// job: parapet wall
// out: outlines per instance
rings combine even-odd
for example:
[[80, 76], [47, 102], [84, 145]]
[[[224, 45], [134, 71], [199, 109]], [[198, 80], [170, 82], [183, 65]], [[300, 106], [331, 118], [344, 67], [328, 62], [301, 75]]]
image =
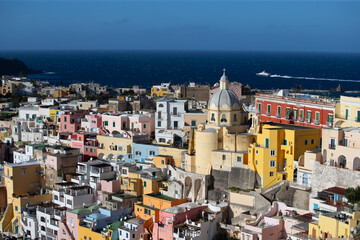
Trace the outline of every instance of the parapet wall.
[[355, 187], [360, 186], [360, 171], [355, 171], [347, 169], [335, 167], [331, 166], [323, 165], [315, 161], [315, 165], [312, 174], [312, 180], [311, 185], [312, 191], [311, 196], [315, 198], [318, 192], [328, 188], [336, 186], [344, 188]]

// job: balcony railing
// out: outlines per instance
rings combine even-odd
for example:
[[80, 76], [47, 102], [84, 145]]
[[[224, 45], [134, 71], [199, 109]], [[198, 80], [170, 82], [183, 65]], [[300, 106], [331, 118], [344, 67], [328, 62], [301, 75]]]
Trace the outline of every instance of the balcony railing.
[[298, 121], [301, 122], [305, 121], [304, 120], [303, 117], [299, 117]]
[[314, 124], [319, 125], [319, 120], [314, 120]]
[[329, 144], [329, 149], [333, 149], [334, 150], [336, 146], [333, 144]]
[[285, 119], [290, 119], [290, 115], [288, 114], [286, 114], [285, 117]]
[[279, 118], [281, 118], [281, 114], [279, 113], [277, 113], [276, 117]]
[[306, 118], [306, 122], [309, 123], [311, 123], [311, 119], [310, 118]]
[[330, 127], [332, 126], [333, 122], [326, 122], [326, 125]]

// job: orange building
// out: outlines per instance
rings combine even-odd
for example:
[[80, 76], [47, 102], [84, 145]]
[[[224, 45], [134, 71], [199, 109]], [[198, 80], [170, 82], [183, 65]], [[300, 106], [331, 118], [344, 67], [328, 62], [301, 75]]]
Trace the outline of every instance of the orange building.
[[156, 193], [152, 193], [154, 194], [144, 194], [143, 197], [143, 202], [139, 202], [135, 204], [134, 208], [136, 217], [144, 219], [146, 221], [144, 225], [144, 226], [150, 233], [152, 232], [153, 220], [158, 223], [159, 219], [159, 211], [168, 208], [179, 205], [183, 203], [185, 203], [189, 200], [187, 198], [181, 199], [176, 199], [162, 194]]
[[156, 167], [162, 168], [166, 168], [167, 166], [168, 165], [175, 166], [175, 164], [174, 160], [172, 156], [162, 155], [158, 155], [153, 157], [153, 162]]

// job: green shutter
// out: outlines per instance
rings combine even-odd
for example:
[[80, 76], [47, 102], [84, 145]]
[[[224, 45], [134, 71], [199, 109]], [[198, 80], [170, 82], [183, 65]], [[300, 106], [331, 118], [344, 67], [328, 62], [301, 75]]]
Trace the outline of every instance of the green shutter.
[[316, 120], [319, 121], [319, 119], [320, 113], [318, 112], [316, 112]]
[[265, 141], [265, 148], [269, 148], [269, 138], [266, 138]]
[[261, 112], [261, 103], [258, 104], [258, 110], [260, 114]]
[[360, 111], [357, 111], [357, 121], [360, 122]]
[[347, 108], [346, 111], [345, 119], [348, 120], [348, 118], [349, 110]]
[[270, 114], [271, 110], [271, 105], [268, 105], [267, 108], [267, 113]]

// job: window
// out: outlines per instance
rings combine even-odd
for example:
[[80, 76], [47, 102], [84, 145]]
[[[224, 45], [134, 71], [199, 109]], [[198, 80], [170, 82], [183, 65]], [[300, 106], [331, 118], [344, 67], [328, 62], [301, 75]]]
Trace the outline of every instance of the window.
[[146, 124], [143, 124], [143, 128], [146, 129], [147, 125], [146, 127]]
[[269, 103], [267, 106], [267, 114], [270, 115], [271, 111], [271, 105]]
[[293, 109], [293, 118], [296, 119], [297, 119], [298, 114], [298, 110], [297, 109]]
[[226, 115], [224, 114], [222, 114], [220, 122], [227, 122]]
[[104, 121], [104, 126], [108, 126], [108, 121]]
[[67, 125], [65, 123], [64, 128], [65, 129], [67, 129]]
[[161, 121], [158, 121], [158, 127], [161, 127]]
[[261, 103], [258, 103], [258, 112], [261, 113]]
[[72, 205], [72, 200], [68, 199], [67, 202], [68, 205]]
[[117, 126], [116, 125], [115, 121], [114, 123], [113, 121], [113, 127]]
[[258, 155], [258, 150], [256, 150], [256, 155]]
[[155, 154], [155, 151], [149, 151], [149, 155], [152, 156], [156, 155]]
[[344, 141], [344, 146], [348, 146], [348, 138], [345, 138]]
[[54, 200], [58, 200], [58, 196], [57, 195], [53, 195], [54, 199]]
[[273, 177], [274, 176], [274, 172], [270, 172], [270, 177]]
[[18, 211], [18, 206], [15, 206], [15, 211]]
[[161, 160], [161, 164], [164, 164], [164, 160]]
[[196, 120], [191, 120], [191, 125], [192, 127], [196, 127]]
[[226, 160], [226, 155], [222, 155], [222, 160]]
[[26, 175], [26, 169], [22, 169], [22, 175]]
[[276, 150], [272, 149], [270, 151], [270, 156], [275, 156], [275, 151]]
[[314, 139], [311, 139], [311, 143], [313, 146], [314, 143]]
[[312, 117], [312, 113], [311, 110], [308, 110], [307, 113], [306, 118], [308, 122], [311, 122]]
[[144, 187], [146, 187], [146, 181], [144, 181]]
[[287, 106], [286, 111], [285, 117], [288, 118], [289, 118], [290, 114], [291, 111], [289, 107], [288, 108]]
[[275, 168], [276, 166], [276, 161], [275, 160], [271, 160], [270, 162], [270, 166], [271, 168]]
[[302, 109], [300, 109], [300, 117], [299, 115], [301, 121], [302, 119], [303, 121], [304, 110]]
[[242, 162], [242, 157], [241, 156], [237, 156], [237, 162]]
[[265, 138], [265, 148], [269, 148], [269, 138]]
[[237, 122], [237, 114], [234, 114], [233, 121], [236, 122]]
[[158, 106], [159, 107], [164, 107], [164, 105], [160, 103]]
[[177, 107], [173, 107], [173, 115], [177, 115]]
[[277, 116], [280, 117], [281, 117], [281, 106], [278, 106], [277, 109]]
[[177, 129], [178, 127], [178, 121], [174, 121], [174, 128]]
[[320, 113], [318, 112], [316, 112], [315, 115], [315, 119], [318, 123], [320, 118]]
[[345, 119], [348, 120], [349, 110], [350, 109], [346, 109]]
[[287, 145], [288, 142], [287, 139], [284, 139], [284, 145]]
[[158, 112], [158, 119], [161, 119], [161, 112]]
[[305, 140], [304, 143], [304, 145], [308, 145], [308, 140]]
[[[30, 119], [29, 118], [29, 114], [26, 114], [26, 120]], [[65, 116], [65, 120], [66, 122], [66, 118]]]
[[45, 217], [41, 217], [40, 220], [41, 222], [45, 222]]
[[211, 121], [215, 121], [215, 114], [213, 112], [211, 115]]
[[356, 121], [359, 122], [360, 122], [360, 111], [357, 111], [357, 117]]
[[88, 147], [86, 147], [85, 149], [86, 153], [88, 151]]
[[94, 152], [93, 151], [93, 148], [90, 148], [90, 153]]
[[333, 115], [332, 114], [328, 114], [327, 118], [327, 122], [330, 123], [334, 122], [333, 121]]

